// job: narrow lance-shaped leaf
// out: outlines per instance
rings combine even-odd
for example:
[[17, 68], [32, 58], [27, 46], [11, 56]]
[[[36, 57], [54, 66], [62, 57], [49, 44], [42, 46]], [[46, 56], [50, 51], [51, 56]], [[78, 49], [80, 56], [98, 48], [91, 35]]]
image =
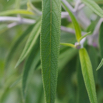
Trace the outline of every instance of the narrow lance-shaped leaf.
[[103, 59], [102, 59], [99, 65], [96, 70], [99, 70], [103, 65]]
[[[92, 46], [88, 46], [87, 50], [90, 58], [93, 70], [94, 79], [97, 84], [97, 73], [96, 69], [98, 65], [98, 54], [96, 48]], [[94, 55], [95, 55], [95, 56], [94, 57]]]
[[[29, 79], [31, 79], [30, 77], [31, 77], [32, 74], [33, 73], [34, 69], [37, 69], [35, 68], [40, 59], [40, 51], [39, 51], [39, 47], [38, 44], [33, 49], [31, 52], [25, 64], [24, 68], [23, 77], [22, 77], [22, 92], [23, 92], [24, 101], [25, 101], [25, 97], [26, 97], [26, 87], [27, 87], [27, 83]], [[37, 42], [38, 43], [38, 42]]]
[[11, 10], [5, 11], [0, 13], [0, 16], [4, 16], [16, 14], [22, 14], [29, 15], [33, 15], [33, 13], [29, 11], [25, 10], [21, 10], [17, 9], [19, 10]]
[[8, 31], [8, 26], [6, 24], [2, 24], [1, 26], [0, 24], [0, 35], [1, 37], [2, 33], [6, 31], [7, 29]]
[[20, 7], [21, 0], [16, 0], [15, 3], [15, 9], [19, 9]]
[[[103, 58], [103, 23], [102, 23], [100, 28], [99, 39], [99, 44], [100, 50], [101, 58]], [[103, 88], [103, 73], [102, 75], [103, 71], [103, 67], [102, 66], [100, 70], [99, 68], [98, 74], [98, 78], [100, 82], [101, 87]]]
[[88, 32], [88, 33], [82, 36], [79, 40], [79, 42], [84, 38], [92, 33], [90, 32]]
[[96, 5], [96, 2], [92, 0], [82, 0], [84, 4], [85, 4], [91, 9], [98, 15], [101, 17], [103, 17], [103, 11], [98, 5], [97, 3]]
[[25, 58], [30, 52], [35, 44], [38, 37], [39, 37], [40, 32], [40, 28], [41, 24], [40, 26], [41, 22], [38, 22], [33, 29], [26, 44], [22, 53], [15, 67], [17, 67]]
[[17, 39], [11, 48], [10, 52], [9, 52], [5, 65], [6, 63], [5, 68], [6, 68], [11, 60], [13, 56], [15, 53], [15, 52], [20, 44], [27, 35], [29, 35], [32, 30], [34, 26], [35, 25], [30, 25], [32, 26], [29, 26], [25, 32]]
[[78, 89], [77, 96], [77, 103], [84, 103], [84, 101], [85, 99], [85, 103], [90, 103], [89, 99], [85, 85], [83, 78], [81, 69], [80, 64], [79, 60], [78, 62], [77, 60], [76, 70], [77, 68], [77, 82], [78, 84], [77, 89]]
[[61, 0], [43, 0], [42, 5], [43, 9], [42, 14], [42, 21], [41, 38], [41, 56], [42, 70], [43, 78], [44, 90], [46, 98], [46, 103], [54, 103], [55, 101], [56, 90], [57, 82], [57, 77], [58, 61], [59, 52], [60, 38], [60, 32], [61, 16]]
[[[65, 2], [63, 1], [62, 0], [62, 4], [66, 10], [69, 14], [71, 18], [75, 29], [77, 41], [79, 42], [79, 38], [80, 39], [82, 35], [81, 34], [81, 30], [79, 25], [75, 17], [72, 13], [68, 8]], [[68, 2], [67, 1], [67, 3], [68, 3]]]
[[79, 51], [80, 59], [82, 70], [82, 72], [85, 84], [89, 98], [91, 103], [97, 103], [96, 91], [94, 79], [93, 74], [91, 62], [87, 52], [85, 49], [86, 48], [81, 48]]

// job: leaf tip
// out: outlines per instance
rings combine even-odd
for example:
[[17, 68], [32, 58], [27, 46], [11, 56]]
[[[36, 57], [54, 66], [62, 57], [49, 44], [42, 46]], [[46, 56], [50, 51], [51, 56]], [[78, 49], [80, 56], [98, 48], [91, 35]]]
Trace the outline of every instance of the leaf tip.
[[15, 69], [19, 66], [20, 62], [18, 61], [15, 66]]

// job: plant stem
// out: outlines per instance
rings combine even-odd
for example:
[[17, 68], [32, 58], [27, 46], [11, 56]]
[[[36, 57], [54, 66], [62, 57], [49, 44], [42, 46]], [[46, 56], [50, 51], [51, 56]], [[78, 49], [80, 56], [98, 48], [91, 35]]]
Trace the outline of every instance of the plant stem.
[[0, 22], [6, 22], [7, 21], [12, 22], [16, 22], [28, 24], [34, 24], [36, 21], [35, 20], [23, 18], [19, 17], [15, 17], [5, 16], [1, 16], [0, 18]]

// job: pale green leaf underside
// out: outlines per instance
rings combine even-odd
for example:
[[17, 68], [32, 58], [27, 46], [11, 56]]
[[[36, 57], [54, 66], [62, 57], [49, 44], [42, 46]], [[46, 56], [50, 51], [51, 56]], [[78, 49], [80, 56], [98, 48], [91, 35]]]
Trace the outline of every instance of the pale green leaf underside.
[[103, 10], [97, 5], [95, 1], [91, 0], [82, 0], [84, 4], [85, 4], [91, 9], [98, 15], [103, 18]]
[[77, 41], [79, 41], [79, 39], [80, 39], [82, 35], [81, 34], [81, 30], [79, 25], [75, 17], [72, 13], [68, 8], [64, 2], [62, 0], [62, 4], [66, 10], [69, 14], [71, 18], [75, 29]]
[[99, 65], [96, 70], [99, 70], [103, 65], [103, 59], [102, 59]]
[[87, 51], [83, 48], [82, 49], [81, 48], [79, 52], [81, 65], [82, 69], [82, 72], [85, 84], [88, 94], [89, 98], [91, 103], [97, 103], [96, 91], [95, 86], [93, 74], [92, 67], [89, 56], [88, 55]]
[[40, 26], [41, 22], [38, 22], [34, 27], [29, 37], [27, 42], [21, 55], [15, 67], [17, 67], [25, 58], [30, 52], [35, 44], [38, 37], [39, 37], [40, 32], [41, 28], [40, 30], [41, 24]]
[[42, 8], [43, 6], [42, 13], [42, 20], [41, 37], [41, 60], [42, 66], [43, 82], [45, 95], [46, 99], [46, 103], [54, 103], [55, 101], [56, 90], [57, 82], [57, 77], [58, 61], [59, 52], [60, 40], [60, 32], [61, 16], [61, 0], [42, 0]]

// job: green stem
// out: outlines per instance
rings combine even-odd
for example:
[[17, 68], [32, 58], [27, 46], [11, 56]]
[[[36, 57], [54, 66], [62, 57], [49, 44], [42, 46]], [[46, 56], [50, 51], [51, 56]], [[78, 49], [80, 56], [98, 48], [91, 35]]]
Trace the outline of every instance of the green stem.
[[72, 47], [75, 48], [75, 45], [74, 45], [70, 43], [60, 43], [61, 45], [66, 46]]

